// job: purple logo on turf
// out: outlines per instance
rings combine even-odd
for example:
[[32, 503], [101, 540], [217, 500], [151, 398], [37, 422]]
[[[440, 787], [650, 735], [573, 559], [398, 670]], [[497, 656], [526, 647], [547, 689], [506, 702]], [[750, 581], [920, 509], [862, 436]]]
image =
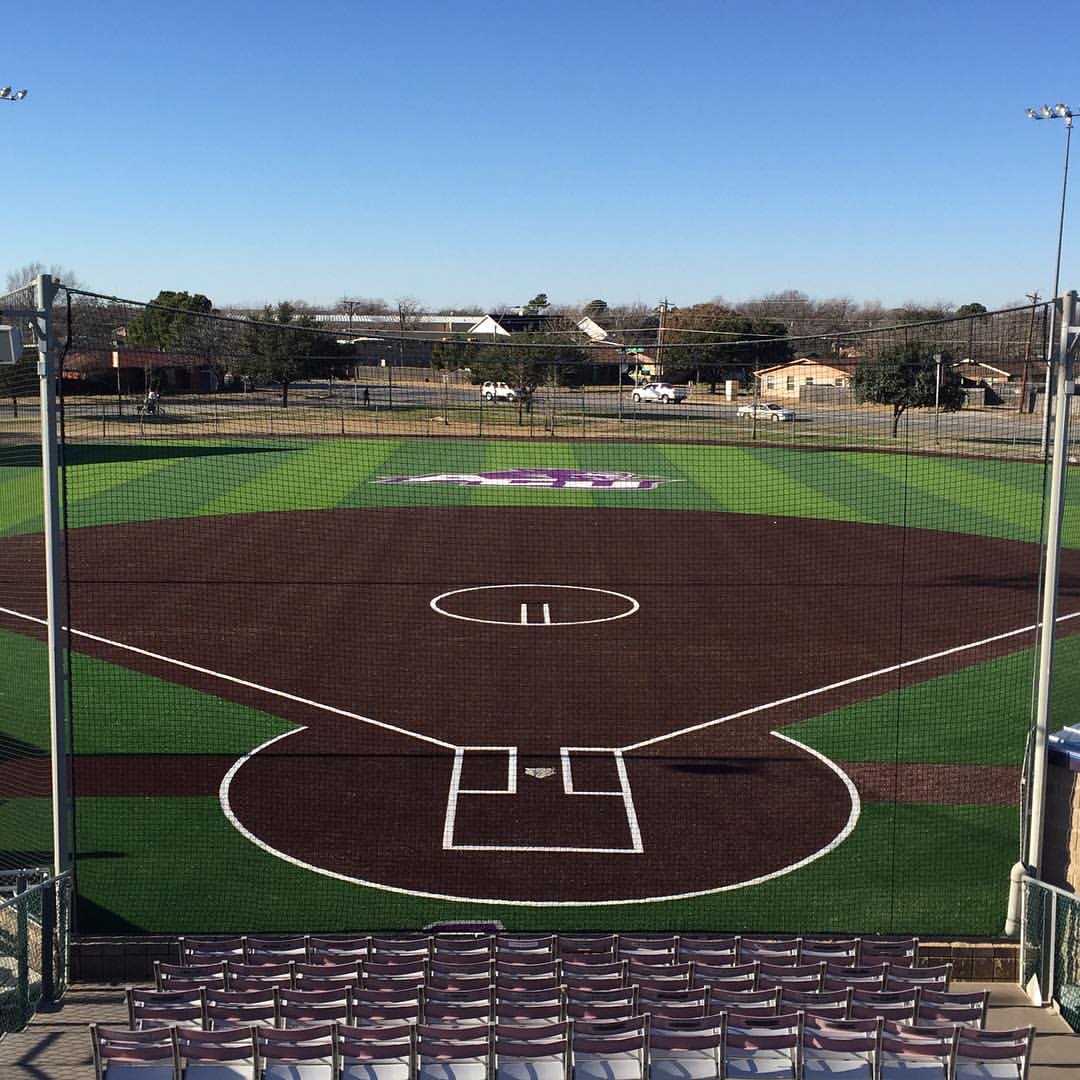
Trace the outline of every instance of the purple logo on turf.
[[515, 468], [500, 471], [469, 473], [456, 473], [446, 472], [418, 475], [379, 478], [376, 482], [392, 484], [415, 483], [443, 483], [464, 486], [531, 487], [536, 488], [581, 488], [619, 490], [646, 490], [673, 481], [669, 478], [646, 477], [627, 471], [590, 471], [571, 469]]

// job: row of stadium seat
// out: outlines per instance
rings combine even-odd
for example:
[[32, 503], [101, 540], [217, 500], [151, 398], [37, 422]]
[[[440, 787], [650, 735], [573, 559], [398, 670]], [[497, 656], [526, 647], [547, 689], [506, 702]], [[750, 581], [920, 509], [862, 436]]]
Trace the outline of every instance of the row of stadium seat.
[[876, 1020], [837, 1022], [795, 1012], [766, 1017], [729, 1013], [702, 1018], [697, 1024], [655, 1022], [643, 1015], [616, 1021], [560, 1021], [535, 1025], [497, 1024], [358, 1026], [332, 1024], [284, 1029], [244, 1026], [208, 1031], [176, 1025], [134, 1031], [91, 1026], [92, 1051], [97, 1080], [197, 1080], [283, 1080], [287, 1077], [308, 1080], [656, 1080], [721, 1080], [837, 1078], [844, 1080], [891, 1080], [916, 1074], [920, 1080], [984, 1080], [988, 1076], [1025, 1080], [1035, 1030], [987, 1031], [960, 1025], [914, 1026]]
[[521, 965], [502, 961], [460, 962], [401, 958], [391, 963], [373, 960], [324, 958], [323, 962], [270, 960], [260, 963], [231, 959], [177, 965], [155, 962], [155, 986], [160, 990], [198, 984], [236, 990], [276, 984], [319, 990], [341, 982], [388, 990], [419, 986], [446, 991], [478, 991], [490, 988], [542, 992], [559, 986], [595, 990], [615, 990], [632, 985], [654, 991], [676, 991], [706, 988], [725, 991], [747, 991], [781, 986], [802, 991], [832, 990], [855, 986], [873, 990], [901, 989], [916, 985], [948, 990], [952, 968], [949, 964], [932, 967], [911, 967], [887, 963], [851, 966], [824, 962], [805, 964], [776, 964], [759, 961], [719, 966], [692, 961], [661, 963], [635, 961], [552, 960]]
[[757, 937], [735, 935], [545, 934], [530, 935], [506, 934], [447, 934], [369, 935], [327, 937], [318, 935], [207, 937], [186, 936], [178, 938], [180, 964], [212, 959], [236, 959], [252, 962], [277, 959], [317, 962], [331, 956], [390, 962], [393, 958], [455, 956], [460, 960], [550, 960], [583, 957], [612, 960], [695, 961], [711, 963], [743, 963], [758, 960], [777, 963], [830, 962], [849, 966], [887, 962], [915, 966], [918, 961], [918, 938], [773, 936]]
[[955, 993], [918, 987], [884, 992], [850, 988], [832, 991], [799, 991], [782, 988], [714, 995], [710, 990], [649, 992], [633, 986], [616, 992], [575, 992], [562, 987], [545, 995], [502, 994], [493, 986], [483, 993], [416, 989], [390, 992], [370, 992], [349, 984], [316, 991], [269, 985], [261, 989], [225, 990], [209, 987], [165, 991], [130, 988], [125, 993], [131, 1029], [170, 1023], [208, 1028], [260, 1023], [280, 1027], [333, 1022], [359, 1026], [406, 1023], [546, 1023], [564, 1020], [619, 1020], [643, 1014], [673, 1022], [696, 1022], [703, 1017], [729, 1011], [765, 1017], [795, 1011], [830, 1020], [878, 1018], [907, 1023], [948, 1023], [984, 1027], [989, 992]]

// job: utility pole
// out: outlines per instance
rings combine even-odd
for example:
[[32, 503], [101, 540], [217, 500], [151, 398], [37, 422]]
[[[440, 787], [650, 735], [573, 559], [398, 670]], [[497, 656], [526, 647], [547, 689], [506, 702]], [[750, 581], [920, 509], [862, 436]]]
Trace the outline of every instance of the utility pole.
[[[404, 368], [405, 309], [404, 303], [400, 300], [398, 304], [399, 326], [399, 368]], [[388, 400], [389, 408], [392, 409], [393, 405], [393, 394], [392, 365], [391, 363], [388, 384], [389, 396]]]
[[1018, 406], [1018, 412], [1023, 413], [1025, 406], [1034, 326], [1039, 295], [1037, 290], [1032, 294], [1025, 294], [1032, 304], [1032, 309], [1026, 344]]
[[[343, 297], [341, 304], [348, 317], [348, 332], [353, 352], [353, 360], [357, 360], [356, 348], [355, 341], [352, 340], [353, 326], [353, 317], [359, 301]], [[354, 362], [353, 366], [354, 386], [354, 395], [355, 393], [355, 381], [359, 379], [359, 364]]]
[[663, 338], [665, 317], [670, 301], [665, 297], [658, 305], [658, 319], [656, 357], [656, 370], [654, 374], [654, 380], [659, 381], [663, 375]]

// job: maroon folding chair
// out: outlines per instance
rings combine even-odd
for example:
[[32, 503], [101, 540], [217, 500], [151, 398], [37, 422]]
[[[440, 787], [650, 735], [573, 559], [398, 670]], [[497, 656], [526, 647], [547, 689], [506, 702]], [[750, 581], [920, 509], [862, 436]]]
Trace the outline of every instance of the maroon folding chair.
[[136, 1031], [91, 1024], [89, 1029], [93, 1062], [96, 1080], [110, 1080], [121, 1076], [128, 1080], [136, 1077], [140, 1080], [176, 1080], [179, 1076], [179, 1061], [173, 1027], [148, 1028]]

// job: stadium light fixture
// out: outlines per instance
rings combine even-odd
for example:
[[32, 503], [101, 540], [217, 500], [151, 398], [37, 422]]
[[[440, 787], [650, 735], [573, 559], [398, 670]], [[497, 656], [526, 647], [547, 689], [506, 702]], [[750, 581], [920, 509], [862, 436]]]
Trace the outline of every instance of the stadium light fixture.
[[19, 101], [26, 97], [28, 92], [25, 88], [13, 91], [11, 86], [0, 87], [0, 99], [14, 102]]
[[[1067, 188], [1073, 112], [1070, 106], [1064, 103], [1057, 103], [1052, 107], [1045, 103], [1038, 110], [1031, 108], [1024, 110], [1029, 119], [1037, 120], [1048, 119], [1064, 119], [1066, 136], [1062, 188], [1060, 206], [1054, 280], [1051, 299], [1057, 302], [1060, 278], [1061, 252]], [[1048, 334], [1048, 348], [1046, 366], [1046, 377], [1043, 399], [1043, 417], [1041, 443], [1041, 452], [1045, 458], [1049, 444], [1051, 382], [1050, 377], [1050, 367], [1053, 348], [1053, 333]]]

